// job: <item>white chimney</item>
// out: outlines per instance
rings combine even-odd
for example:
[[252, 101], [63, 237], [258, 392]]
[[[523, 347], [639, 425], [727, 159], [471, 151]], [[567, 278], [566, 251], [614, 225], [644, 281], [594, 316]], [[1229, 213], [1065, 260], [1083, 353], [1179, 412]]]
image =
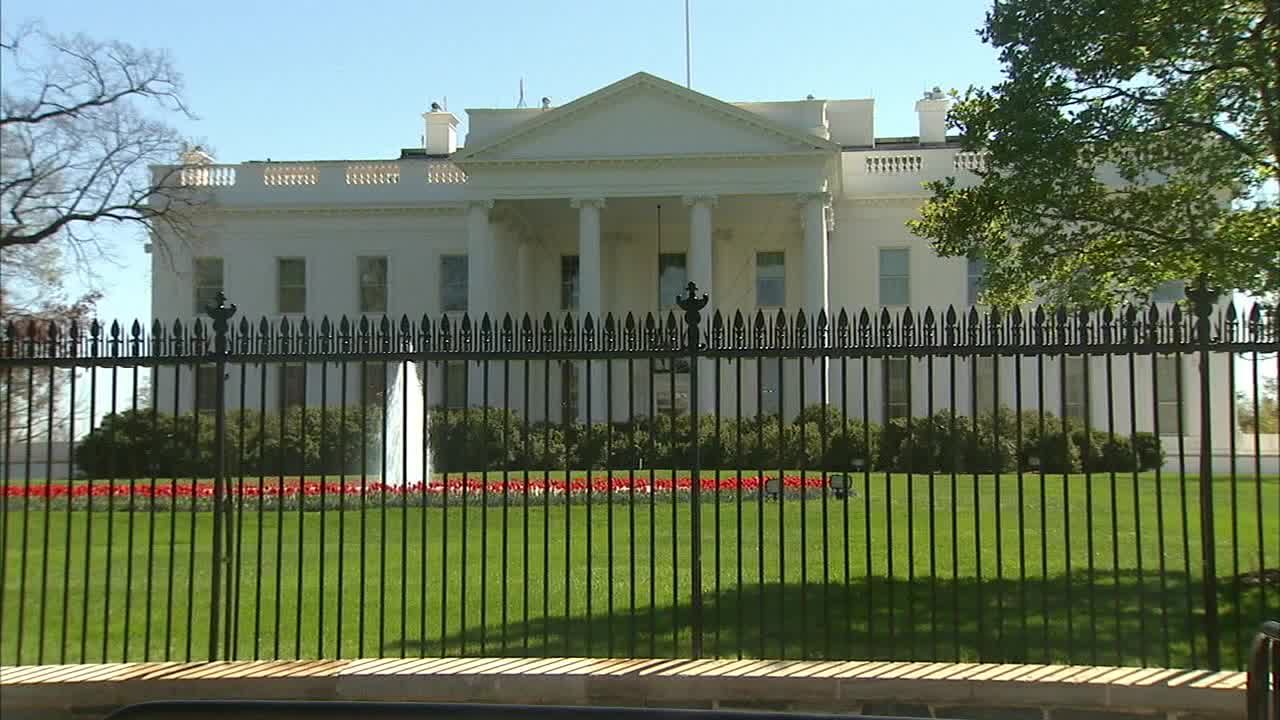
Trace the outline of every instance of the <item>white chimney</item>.
[[938, 87], [934, 87], [932, 91], [925, 92], [923, 98], [917, 101], [915, 105], [919, 120], [919, 140], [921, 144], [944, 143], [946, 138], [946, 120], [949, 102], [946, 96]]
[[456, 129], [459, 122], [457, 117], [441, 107], [439, 103], [432, 102], [430, 111], [423, 114], [425, 126], [425, 135], [424, 147], [428, 155], [448, 155], [454, 153], [457, 148], [457, 134]]

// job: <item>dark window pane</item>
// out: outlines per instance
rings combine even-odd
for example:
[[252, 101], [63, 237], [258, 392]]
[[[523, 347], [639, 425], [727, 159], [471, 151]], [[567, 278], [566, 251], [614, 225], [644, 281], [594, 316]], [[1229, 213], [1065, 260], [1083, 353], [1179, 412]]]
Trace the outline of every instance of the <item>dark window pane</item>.
[[362, 402], [368, 405], [382, 405], [385, 398], [387, 386], [387, 366], [383, 363], [367, 363], [362, 368], [362, 383], [363, 393]]
[[881, 305], [907, 305], [910, 301], [909, 270], [909, 250], [902, 248], [882, 248], [879, 252], [879, 279], [880, 295], [879, 299]]
[[659, 254], [659, 278], [658, 289], [659, 293], [658, 306], [664, 308], [674, 306], [677, 298], [685, 292], [688, 281], [686, 258], [684, 253]]
[[200, 411], [209, 411], [216, 410], [217, 404], [217, 366], [203, 366], [197, 368], [197, 374], [195, 384], [195, 401], [196, 409]]
[[300, 286], [305, 285], [305, 259], [299, 258], [279, 258], [279, 280], [281, 285], [288, 286]]
[[298, 365], [280, 367], [280, 407], [284, 409], [305, 405], [304, 385], [305, 373], [305, 367]]
[[445, 403], [447, 408], [461, 408], [466, 406], [466, 380], [467, 370], [465, 361], [448, 361], [445, 365], [444, 376], [445, 390]]
[[195, 258], [194, 267], [194, 292], [195, 311], [197, 315], [203, 314], [209, 306], [216, 304], [218, 293], [223, 290], [223, 259], [216, 257]]
[[785, 257], [783, 252], [762, 252], [757, 254], [757, 274], [756, 283], [757, 305], [764, 307], [780, 307], [785, 305]]
[[908, 375], [909, 369], [909, 362], [907, 358], [889, 358], [884, 361], [884, 413], [886, 421], [906, 417], [910, 411], [908, 399], [909, 381]]
[[575, 255], [563, 255], [561, 259], [561, 310], [576, 310], [579, 306], [579, 274], [580, 270], [579, 257]]
[[982, 277], [986, 267], [986, 261], [981, 259], [974, 259], [970, 258], [967, 264], [967, 304], [972, 305], [977, 304], [980, 294]]
[[306, 305], [306, 292], [305, 288], [299, 287], [281, 287], [279, 293], [279, 312], [284, 313], [304, 313]]
[[278, 312], [283, 313], [306, 313], [306, 281], [305, 260], [301, 258], [279, 258], [277, 262], [278, 298]]
[[357, 268], [359, 288], [359, 308], [361, 313], [382, 313], [387, 311], [387, 257], [359, 257], [357, 261]]
[[576, 422], [578, 415], [579, 377], [577, 364], [571, 361], [561, 363], [561, 422]]
[[464, 255], [441, 255], [440, 278], [441, 308], [443, 312], [466, 312], [468, 304], [468, 258]]

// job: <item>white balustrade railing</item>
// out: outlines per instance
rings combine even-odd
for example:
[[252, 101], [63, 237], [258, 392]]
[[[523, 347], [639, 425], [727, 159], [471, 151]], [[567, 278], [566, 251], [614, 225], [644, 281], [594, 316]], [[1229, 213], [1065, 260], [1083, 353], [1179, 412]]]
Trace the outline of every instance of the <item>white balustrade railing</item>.
[[232, 165], [191, 165], [178, 168], [178, 181], [180, 185], [190, 187], [227, 187], [234, 186], [236, 181], [236, 167]]
[[319, 180], [319, 167], [312, 163], [275, 163], [263, 165], [263, 184], [268, 187], [288, 187], [316, 185]]
[[345, 170], [345, 177], [347, 185], [386, 185], [399, 183], [401, 172], [400, 163], [392, 161], [374, 162], [347, 163]]
[[987, 153], [983, 152], [957, 152], [953, 159], [953, 165], [956, 170], [973, 171], [980, 171], [985, 170], [986, 166]]
[[465, 172], [455, 164], [446, 160], [427, 160], [426, 182], [430, 184], [456, 184], [465, 183], [467, 179]]
[[891, 154], [889, 155], [870, 155], [865, 158], [865, 168], [867, 174], [876, 175], [917, 174], [922, 171], [923, 163], [923, 156], [915, 154]]

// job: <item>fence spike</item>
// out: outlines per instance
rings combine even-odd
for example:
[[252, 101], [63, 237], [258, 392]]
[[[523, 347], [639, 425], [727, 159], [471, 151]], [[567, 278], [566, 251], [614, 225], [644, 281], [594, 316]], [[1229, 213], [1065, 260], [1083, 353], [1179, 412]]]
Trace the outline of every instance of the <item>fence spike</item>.
[[1263, 325], [1261, 308], [1260, 303], [1255, 302], [1250, 309], [1247, 315], [1247, 331], [1249, 342], [1257, 342], [1261, 340], [1262, 331]]

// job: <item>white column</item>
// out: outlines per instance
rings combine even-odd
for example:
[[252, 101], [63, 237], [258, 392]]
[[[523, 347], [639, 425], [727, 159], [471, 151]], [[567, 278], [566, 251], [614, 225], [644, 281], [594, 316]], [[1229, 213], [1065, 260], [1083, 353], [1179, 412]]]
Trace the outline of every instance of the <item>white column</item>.
[[[828, 298], [828, 254], [827, 217], [830, 195], [824, 192], [801, 195], [804, 241], [804, 254], [805, 283], [802, 309], [807, 317], [813, 322], [820, 311], [829, 311]], [[828, 373], [828, 365], [825, 360], [821, 359], [812, 365], [805, 368], [806, 384], [803, 395], [805, 404], [825, 403], [827, 399], [822, 392], [822, 377]], [[829, 381], [826, 385], [829, 393]]]
[[[704, 311], [701, 329], [704, 338], [709, 336], [716, 297], [714, 293], [713, 234], [713, 223], [712, 212], [718, 200], [716, 196], [706, 195], [684, 196], [683, 201], [690, 209], [689, 279], [697, 285], [699, 292], [709, 295], [711, 300]], [[713, 366], [709, 360], [699, 361], [699, 409], [701, 413], [713, 412], [715, 392]]]
[[[605, 204], [604, 198], [579, 198], [571, 200], [571, 206], [579, 209], [579, 315], [584, 318], [589, 315], [597, 327], [603, 321], [602, 262], [600, 213]], [[606, 409], [605, 368], [601, 362], [588, 363], [587, 372], [582, 374], [579, 381], [579, 418], [584, 421], [589, 418], [591, 422], [604, 422]], [[591, 405], [588, 415], [587, 400], [587, 381], [590, 376], [591, 396]]]
[[[516, 307], [512, 308], [513, 322], [518, 339], [526, 314], [536, 323], [533, 313], [533, 265], [532, 248], [533, 242], [530, 237], [521, 235], [518, 239], [517, 246], [516, 268], [517, 278]], [[513, 394], [509, 406], [518, 409], [522, 416], [527, 416], [531, 409], [525, 405], [525, 382], [523, 373], [513, 371], [511, 377]], [[536, 404], [531, 386], [529, 404]]]
[[[496, 309], [494, 302], [496, 275], [496, 251], [494, 233], [490, 221], [490, 213], [494, 204], [493, 200], [468, 200], [467, 226], [468, 232], [468, 303], [467, 314], [472, 323], [473, 333], [478, 333], [480, 323], [487, 312], [491, 317]], [[483, 366], [477, 362], [468, 365], [468, 403], [474, 406], [484, 404]]]

